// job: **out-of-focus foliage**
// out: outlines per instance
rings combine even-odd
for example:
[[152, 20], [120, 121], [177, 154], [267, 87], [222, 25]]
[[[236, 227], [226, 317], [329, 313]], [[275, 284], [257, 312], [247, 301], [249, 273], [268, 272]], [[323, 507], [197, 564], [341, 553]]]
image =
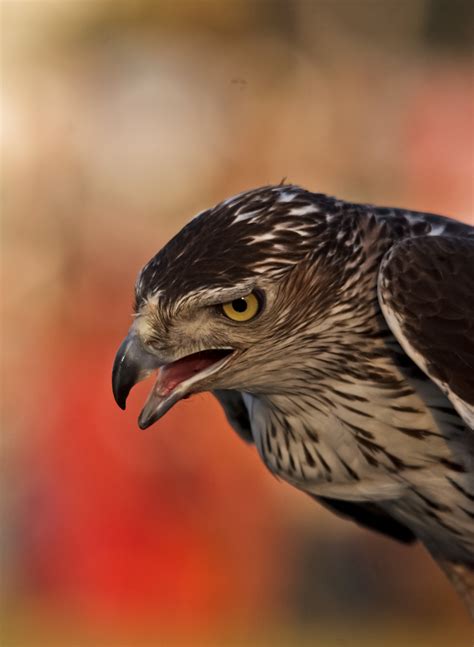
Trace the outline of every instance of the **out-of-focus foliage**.
[[1, 532], [2, 645], [58, 645], [279, 644], [364, 645], [409, 642], [419, 645], [461, 644], [469, 623], [447, 583], [421, 548], [403, 548], [330, 515], [301, 494], [271, 478], [255, 454], [229, 430], [217, 405], [205, 394], [183, 403], [148, 432], [136, 432], [135, 420], [148, 385], [139, 386], [125, 415], [113, 405], [109, 372], [115, 350], [128, 325], [134, 280], [138, 270], [194, 213], [236, 192], [283, 179], [348, 199], [434, 211], [472, 222], [473, 178], [472, 3], [446, 0], [314, 1], [175, 0], [152, 2], [39, 1], [2, 3], [2, 185], [3, 301]]

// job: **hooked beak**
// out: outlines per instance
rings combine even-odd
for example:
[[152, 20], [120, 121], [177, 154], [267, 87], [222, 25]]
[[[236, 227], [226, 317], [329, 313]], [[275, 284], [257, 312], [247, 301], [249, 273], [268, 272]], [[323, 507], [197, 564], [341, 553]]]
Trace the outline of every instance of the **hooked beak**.
[[131, 330], [119, 348], [114, 361], [112, 376], [112, 387], [115, 400], [118, 406], [125, 411], [127, 398], [133, 386], [150, 375], [155, 370], [161, 366], [158, 358], [147, 351], [143, 346], [136, 332]]
[[114, 362], [112, 376], [112, 386], [115, 399], [120, 408], [125, 409], [127, 397], [133, 386], [156, 370], [160, 369], [157, 379], [140, 414], [138, 422], [140, 428], [144, 429], [150, 426], [166, 413], [175, 403], [193, 393], [207, 389], [198, 387], [206, 378], [215, 373], [226, 364], [236, 352], [230, 348], [217, 348], [200, 351], [180, 358], [167, 364], [145, 349], [137, 333], [132, 329], [119, 348]]

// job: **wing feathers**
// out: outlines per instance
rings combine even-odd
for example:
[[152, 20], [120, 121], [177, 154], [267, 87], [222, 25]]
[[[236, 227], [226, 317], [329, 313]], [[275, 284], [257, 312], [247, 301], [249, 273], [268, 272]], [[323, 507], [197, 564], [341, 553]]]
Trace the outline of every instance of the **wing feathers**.
[[416, 541], [416, 537], [410, 529], [397, 521], [376, 504], [366, 502], [360, 503], [358, 502], [346, 501], [311, 495], [315, 499], [325, 507], [342, 517], [350, 519], [361, 526], [385, 535], [404, 543], [412, 543]]
[[410, 357], [445, 392], [467, 424], [474, 427], [474, 238], [465, 238], [438, 236], [423, 236], [404, 240], [394, 246], [384, 257], [379, 274], [379, 301], [386, 320], [399, 342]]
[[241, 393], [237, 391], [221, 390], [214, 390], [213, 394], [220, 403], [224, 410], [228, 421], [233, 428], [243, 440], [249, 443], [254, 443], [248, 411], [243, 400]]

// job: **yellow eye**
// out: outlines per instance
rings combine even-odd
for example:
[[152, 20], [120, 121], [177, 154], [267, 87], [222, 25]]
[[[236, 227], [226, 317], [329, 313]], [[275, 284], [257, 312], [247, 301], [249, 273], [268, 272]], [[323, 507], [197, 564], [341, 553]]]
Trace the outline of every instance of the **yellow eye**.
[[256, 316], [260, 309], [260, 301], [254, 293], [250, 293], [250, 294], [233, 300], [233, 301], [226, 303], [221, 306], [224, 313], [228, 318], [234, 321], [243, 322], [248, 321]]

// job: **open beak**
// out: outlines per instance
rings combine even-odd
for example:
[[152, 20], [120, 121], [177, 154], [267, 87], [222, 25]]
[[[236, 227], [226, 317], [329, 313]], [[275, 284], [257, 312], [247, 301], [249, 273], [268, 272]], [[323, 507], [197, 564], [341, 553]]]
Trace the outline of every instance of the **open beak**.
[[210, 349], [191, 354], [166, 364], [144, 348], [136, 332], [132, 330], [119, 348], [113, 365], [112, 380], [113, 394], [118, 405], [124, 410], [129, 392], [136, 383], [144, 379], [154, 371], [159, 370], [156, 381], [140, 414], [138, 422], [140, 428], [144, 429], [150, 426], [166, 413], [176, 402], [200, 390], [199, 386], [207, 378], [222, 368], [234, 354], [235, 350], [227, 348]]

